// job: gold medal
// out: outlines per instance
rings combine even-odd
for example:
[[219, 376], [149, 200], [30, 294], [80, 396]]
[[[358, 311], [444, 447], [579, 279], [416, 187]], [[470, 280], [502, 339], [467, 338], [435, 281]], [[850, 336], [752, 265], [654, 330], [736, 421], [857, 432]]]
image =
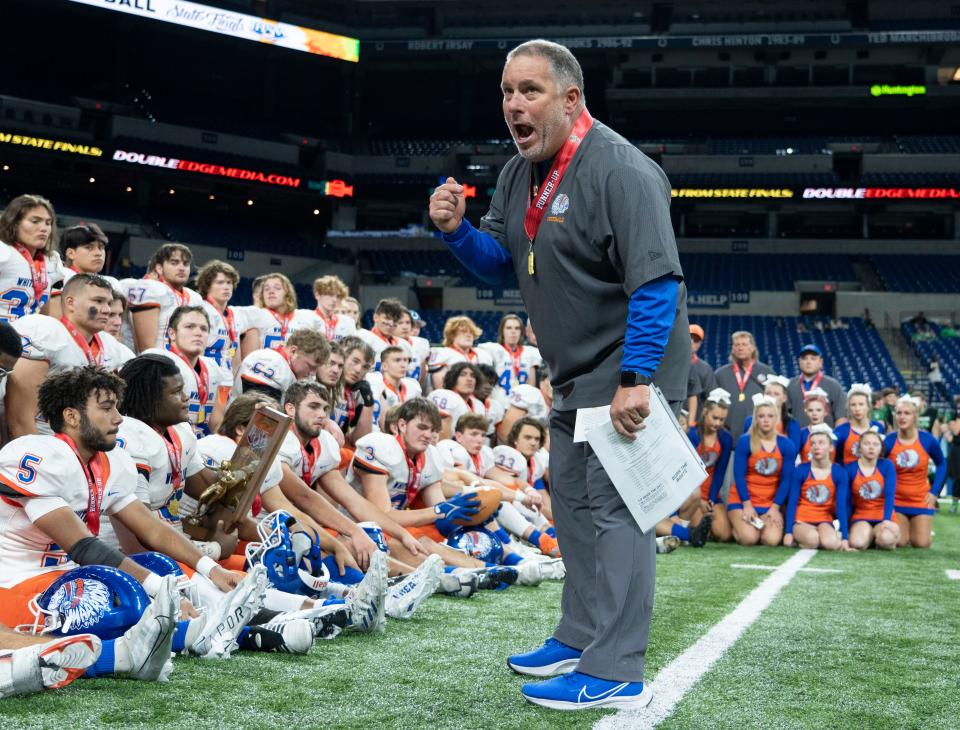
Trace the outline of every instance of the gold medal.
[[528, 275], [534, 276], [535, 272], [535, 268], [533, 246], [531, 244], [528, 250]]
[[741, 392], [739, 395], [739, 401], [741, 402], [745, 401], [746, 397], [745, 398], [745, 393]]

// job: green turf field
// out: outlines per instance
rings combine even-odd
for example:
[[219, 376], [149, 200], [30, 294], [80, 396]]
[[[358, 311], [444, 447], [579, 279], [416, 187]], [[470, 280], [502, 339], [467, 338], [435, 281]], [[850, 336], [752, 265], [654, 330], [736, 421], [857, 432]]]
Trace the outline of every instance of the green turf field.
[[[524, 703], [517, 692], [525, 680], [507, 670], [503, 658], [513, 651], [531, 648], [550, 633], [558, 616], [560, 584], [481, 594], [468, 601], [435, 597], [426, 603], [413, 621], [389, 623], [386, 635], [345, 635], [315, 647], [308, 657], [244, 654], [222, 663], [179, 659], [169, 684], [153, 684], [116, 680], [79, 680], [64, 691], [1, 701], [3, 729], [175, 725], [196, 728], [541, 728], [588, 727], [611, 712], [556, 713]], [[957, 728], [960, 724], [960, 581], [947, 579], [945, 569], [960, 570], [960, 516], [938, 515], [932, 551], [899, 550], [893, 554], [817, 554], [805, 567], [843, 571], [838, 573], [800, 572], [777, 596], [771, 605], [681, 702], [662, 726], [673, 728]], [[739, 604], [770, 573], [729, 567], [733, 563], [780, 565], [796, 551], [710, 544], [703, 551], [684, 548], [658, 559], [656, 604], [648, 662], [648, 680]]]

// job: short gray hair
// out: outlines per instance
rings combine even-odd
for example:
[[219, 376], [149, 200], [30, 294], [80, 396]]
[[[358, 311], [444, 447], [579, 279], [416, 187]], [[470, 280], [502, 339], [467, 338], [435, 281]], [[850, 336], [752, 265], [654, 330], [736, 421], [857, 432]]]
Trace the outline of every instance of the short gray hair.
[[506, 64], [517, 56], [525, 56], [542, 57], [548, 60], [551, 71], [558, 88], [562, 91], [571, 86], [577, 87], [581, 92], [581, 103], [585, 104], [584, 81], [582, 69], [577, 59], [567, 47], [554, 42], [542, 39], [534, 39], [523, 43], [514, 48], [507, 54]]

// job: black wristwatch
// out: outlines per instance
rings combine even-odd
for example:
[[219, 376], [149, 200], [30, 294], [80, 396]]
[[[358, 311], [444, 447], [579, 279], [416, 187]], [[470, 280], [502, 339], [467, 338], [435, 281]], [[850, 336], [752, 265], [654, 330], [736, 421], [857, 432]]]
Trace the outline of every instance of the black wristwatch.
[[641, 385], [645, 385], [650, 386], [653, 382], [653, 377], [633, 371], [620, 370], [620, 386], [625, 387], [633, 387]]

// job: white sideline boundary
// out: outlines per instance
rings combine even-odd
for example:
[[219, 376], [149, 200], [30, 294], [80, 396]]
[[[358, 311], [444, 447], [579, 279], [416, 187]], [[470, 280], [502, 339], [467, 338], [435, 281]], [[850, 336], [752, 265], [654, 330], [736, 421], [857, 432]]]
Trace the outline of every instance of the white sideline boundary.
[[780, 565], [738, 604], [735, 609], [717, 623], [693, 645], [663, 668], [651, 681], [654, 696], [650, 705], [642, 710], [622, 710], [614, 715], [603, 718], [594, 725], [594, 730], [641, 730], [655, 727], [670, 716], [679, 702], [729, 649], [746, 629], [754, 623], [777, 595], [813, 557], [817, 550], [801, 549], [798, 553]]
[[945, 571], [948, 579], [953, 580], [960, 580], [960, 570], [952, 570], [948, 569]]

